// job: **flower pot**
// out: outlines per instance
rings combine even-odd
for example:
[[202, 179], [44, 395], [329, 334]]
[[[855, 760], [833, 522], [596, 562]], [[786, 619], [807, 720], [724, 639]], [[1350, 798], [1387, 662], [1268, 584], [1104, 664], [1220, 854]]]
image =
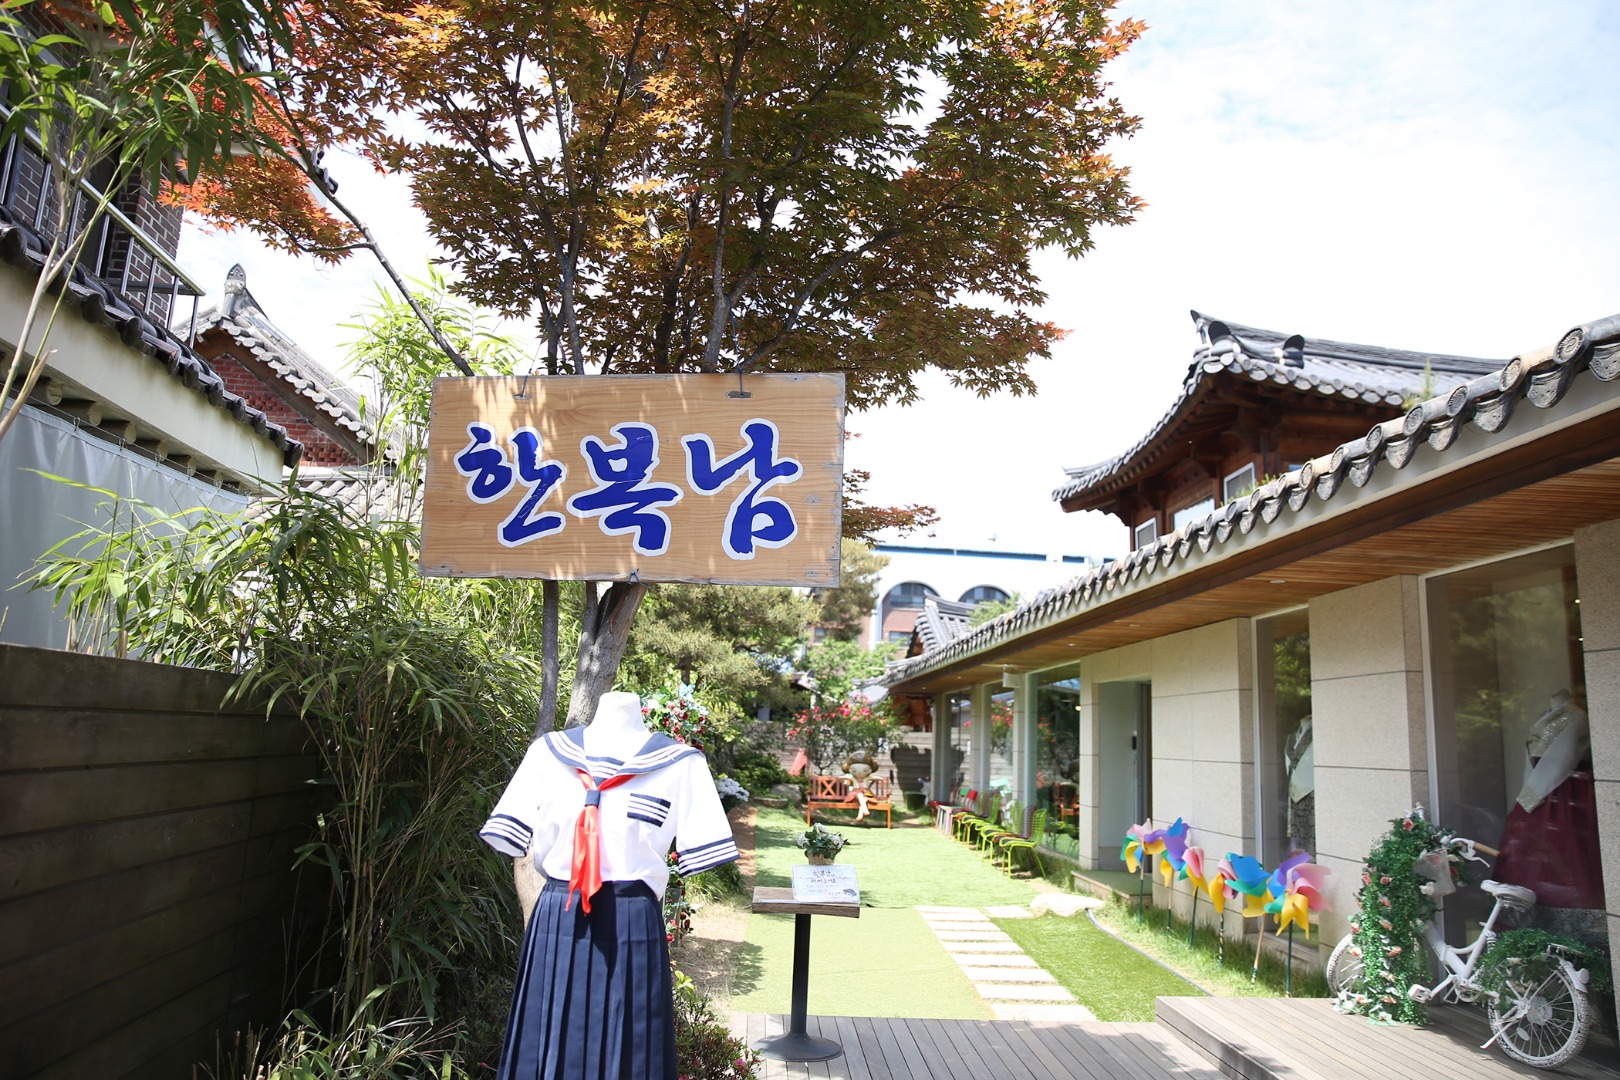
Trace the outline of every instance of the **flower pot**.
[[826, 856], [814, 854], [807, 854], [807, 862], [812, 865], [830, 865], [834, 863], [835, 856]]

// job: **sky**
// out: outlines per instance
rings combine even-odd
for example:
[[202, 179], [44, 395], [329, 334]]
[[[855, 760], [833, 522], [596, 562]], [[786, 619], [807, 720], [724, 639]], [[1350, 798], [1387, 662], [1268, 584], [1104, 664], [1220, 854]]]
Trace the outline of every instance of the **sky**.
[[[1188, 311], [1306, 336], [1499, 359], [1552, 344], [1567, 328], [1620, 311], [1620, 85], [1611, 58], [1620, 54], [1620, 5], [1607, 0], [1544, 0], [1540, 3], [1197, 0], [1122, 0], [1115, 13], [1148, 23], [1141, 41], [1106, 69], [1117, 97], [1142, 121], [1140, 132], [1112, 149], [1146, 206], [1133, 223], [1096, 232], [1094, 249], [1077, 262], [1052, 253], [1036, 261], [1049, 298], [1043, 316], [1070, 331], [1051, 356], [1032, 365], [1038, 396], [977, 398], [936, 376], [925, 378], [921, 402], [850, 416], [846, 466], [871, 471], [868, 502], [932, 505], [941, 520], [902, 542], [1074, 555], [1115, 556], [1129, 548], [1124, 526], [1101, 513], [1064, 514], [1050, 496], [1069, 467], [1104, 461], [1132, 445], [1174, 401], [1197, 341]], [[180, 264], [216, 298], [228, 268], [239, 261], [267, 314], [327, 367], [341, 367], [354, 315], [377, 296], [375, 265], [358, 258], [334, 270], [278, 254], [248, 235], [205, 234], [194, 227], [183, 238]], [[380, 177], [355, 159], [328, 157], [344, 197], [362, 209], [403, 271], [421, 277], [432, 247], [402, 179]]]

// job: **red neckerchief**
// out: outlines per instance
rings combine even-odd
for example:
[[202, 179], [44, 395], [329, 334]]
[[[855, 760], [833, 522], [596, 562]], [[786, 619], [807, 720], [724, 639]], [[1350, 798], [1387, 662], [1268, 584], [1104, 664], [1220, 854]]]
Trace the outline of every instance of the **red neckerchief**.
[[599, 805], [601, 792], [627, 781], [637, 774], [627, 773], [616, 775], [598, 784], [587, 770], [577, 769], [578, 774], [586, 792], [585, 803], [576, 822], [571, 871], [565, 911], [571, 906], [574, 891], [580, 893], [583, 912], [589, 914], [591, 910], [591, 899], [602, 886], [599, 820]]

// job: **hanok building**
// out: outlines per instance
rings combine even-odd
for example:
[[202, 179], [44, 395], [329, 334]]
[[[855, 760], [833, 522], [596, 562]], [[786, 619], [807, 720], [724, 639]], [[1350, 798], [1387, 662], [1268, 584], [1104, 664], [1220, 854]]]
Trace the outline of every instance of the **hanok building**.
[[[1302, 848], [1334, 872], [1324, 938], [1337, 939], [1354, 909], [1362, 860], [1389, 822], [1420, 804], [1442, 825], [1491, 845], [1546, 855], [1532, 875], [1550, 922], [1601, 937], [1620, 928], [1620, 734], [1620, 382], [1620, 315], [1573, 329], [1547, 347], [1499, 362], [1380, 350], [1268, 333], [1197, 317], [1204, 339], [1178, 401], [1138, 445], [1105, 465], [1073, 472], [1054, 496], [1066, 509], [1107, 508], [1141, 531], [1132, 553], [891, 668], [885, 681], [892, 693], [927, 697], [936, 717], [934, 761], [964, 751], [966, 785], [982, 788], [1001, 775], [1010, 795], [1050, 810], [1045, 846], [1089, 870], [1118, 868], [1121, 841], [1132, 822], [1185, 820], [1211, 859], [1233, 851], [1275, 862]], [[1560, 729], [1572, 766], [1550, 779], [1530, 763], [1552, 758]], [[999, 710], [1012, 713], [1006, 737], [972, 739]], [[1191, 895], [1185, 882], [1155, 896], [1186, 911]], [[1447, 918], [1465, 918], [1467, 903], [1451, 903]], [[1547, 871], [1553, 861], [1587, 870]]]
[[[90, 524], [105, 525], [115, 497], [126, 516], [133, 500], [172, 513], [201, 506], [229, 512], [246, 508], [253, 495], [275, 487], [302, 456], [304, 444], [258, 405], [231, 387], [193, 347], [201, 289], [175, 261], [182, 214], [138, 185], [115, 195], [103, 216], [90, 221], [83, 210], [98, 203], [101, 193], [88, 183], [73, 197], [80, 210], [67, 221], [74, 234], [90, 233], [64, 285], [50, 290], [24, 353], [47, 352], [43, 369], [0, 447], [0, 641], [60, 648], [70, 640], [70, 628], [47, 593], [11, 589], [43, 553]], [[32, 132], [20, 131], [0, 147], [0, 268], [0, 343], [9, 364], [54, 236], [60, 170], [48, 164]]]

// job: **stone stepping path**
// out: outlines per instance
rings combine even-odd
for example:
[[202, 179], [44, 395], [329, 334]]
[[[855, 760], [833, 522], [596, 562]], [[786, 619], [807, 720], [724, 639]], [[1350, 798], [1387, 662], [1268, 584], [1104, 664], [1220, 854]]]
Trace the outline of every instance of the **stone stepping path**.
[[[1095, 1021], [1095, 1016], [992, 922], [990, 914], [975, 908], [922, 906], [917, 909], [984, 1000], [989, 1004], [997, 1020], [1038, 1021], [1069, 1023]], [[1000, 917], [1028, 917], [1027, 909], [991, 909]]]

